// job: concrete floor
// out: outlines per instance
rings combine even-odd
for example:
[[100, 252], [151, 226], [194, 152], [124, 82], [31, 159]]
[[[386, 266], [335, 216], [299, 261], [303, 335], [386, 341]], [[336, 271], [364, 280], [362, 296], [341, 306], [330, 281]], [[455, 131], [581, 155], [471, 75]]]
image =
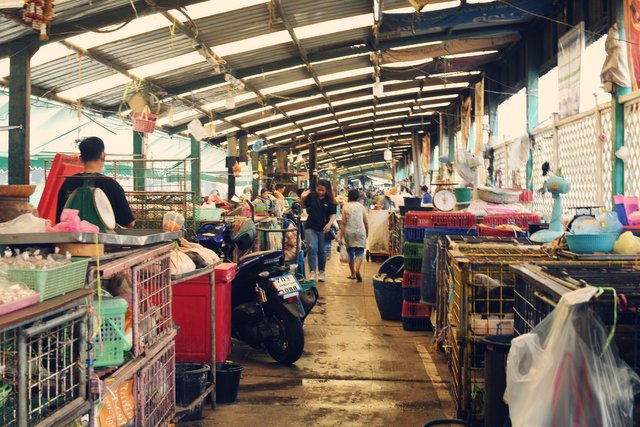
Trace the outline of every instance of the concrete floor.
[[339, 258], [335, 253], [329, 261], [326, 282], [318, 285], [321, 300], [305, 322], [305, 353], [295, 366], [282, 366], [276, 363], [264, 352], [253, 349], [235, 340], [229, 359], [244, 365], [237, 403], [233, 404], [220, 404], [215, 411], [205, 410], [203, 420], [179, 424], [192, 427], [218, 426], [422, 426], [426, 421], [441, 418], [453, 417], [455, 411], [449, 391], [450, 377], [443, 355], [431, 350], [432, 333], [404, 331], [400, 322], [381, 321], [374, 299], [371, 276], [377, 272], [378, 264], [365, 264], [363, 284], [345, 278], [349, 275], [348, 266], [339, 263]]

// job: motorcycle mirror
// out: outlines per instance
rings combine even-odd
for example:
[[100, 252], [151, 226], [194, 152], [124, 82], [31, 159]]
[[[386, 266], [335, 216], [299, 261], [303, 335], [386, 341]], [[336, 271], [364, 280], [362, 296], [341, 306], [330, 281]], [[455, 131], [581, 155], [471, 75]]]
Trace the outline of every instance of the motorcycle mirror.
[[265, 278], [269, 277], [269, 272], [265, 271], [263, 271], [258, 274], [260, 277]]

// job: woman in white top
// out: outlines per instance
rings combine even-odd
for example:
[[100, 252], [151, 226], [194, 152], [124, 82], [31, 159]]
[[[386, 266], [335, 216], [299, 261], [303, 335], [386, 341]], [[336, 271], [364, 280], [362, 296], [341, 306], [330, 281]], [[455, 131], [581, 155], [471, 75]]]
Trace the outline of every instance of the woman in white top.
[[368, 225], [365, 206], [358, 202], [359, 196], [359, 191], [354, 189], [349, 191], [348, 196], [348, 202], [343, 206], [342, 213], [342, 226], [340, 232], [340, 238], [345, 244], [349, 257], [349, 264], [351, 272], [349, 279], [357, 279], [358, 282], [362, 282], [360, 271], [366, 245], [366, 239], [368, 235]]

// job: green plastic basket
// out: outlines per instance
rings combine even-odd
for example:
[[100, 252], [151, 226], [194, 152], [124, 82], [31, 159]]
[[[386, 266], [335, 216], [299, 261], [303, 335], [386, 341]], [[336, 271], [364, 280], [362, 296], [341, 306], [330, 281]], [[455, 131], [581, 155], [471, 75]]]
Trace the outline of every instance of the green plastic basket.
[[418, 258], [422, 259], [424, 250], [424, 244], [422, 243], [408, 242], [404, 242], [403, 249], [403, 254], [405, 258]]
[[422, 257], [418, 258], [409, 258], [405, 257], [404, 260], [404, 265], [405, 271], [412, 272], [420, 273], [422, 268]]
[[18, 269], [12, 268], [8, 269], [8, 278], [10, 281], [22, 283], [34, 290], [41, 293], [40, 302], [59, 296], [84, 287], [85, 285], [87, 269], [90, 258], [76, 258], [69, 264], [45, 270], [29, 269]]
[[288, 206], [290, 206], [295, 202], [299, 202], [300, 199], [297, 197], [285, 197], [285, 201], [287, 202]]
[[[100, 331], [100, 335], [95, 337], [94, 344], [94, 367], [113, 367], [122, 365], [124, 362], [124, 352], [130, 350], [131, 346], [124, 336], [125, 321], [125, 317], [128, 306], [127, 302], [123, 298], [109, 297], [103, 297], [101, 302], [100, 313], [101, 320]], [[98, 299], [94, 297], [94, 307], [98, 310]]]

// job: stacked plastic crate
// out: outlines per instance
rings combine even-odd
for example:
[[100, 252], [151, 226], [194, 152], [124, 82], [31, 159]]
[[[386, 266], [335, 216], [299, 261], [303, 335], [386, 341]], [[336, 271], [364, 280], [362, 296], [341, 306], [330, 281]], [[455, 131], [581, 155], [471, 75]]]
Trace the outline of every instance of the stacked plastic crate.
[[404, 243], [403, 248], [405, 272], [403, 279], [403, 295], [404, 299], [402, 317], [404, 330], [431, 330], [432, 326], [430, 318], [433, 306], [425, 303], [422, 289], [424, 281], [424, 269], [423, 260], [427, 248], [424, 246], [432, 244], [431, 240], [427, 239], [428, 236], [441, 236], [449, 234], [475, 234], [475, 216], [467, 213], [455, 213], [411, 211], [405, 215], [404, 224]]

